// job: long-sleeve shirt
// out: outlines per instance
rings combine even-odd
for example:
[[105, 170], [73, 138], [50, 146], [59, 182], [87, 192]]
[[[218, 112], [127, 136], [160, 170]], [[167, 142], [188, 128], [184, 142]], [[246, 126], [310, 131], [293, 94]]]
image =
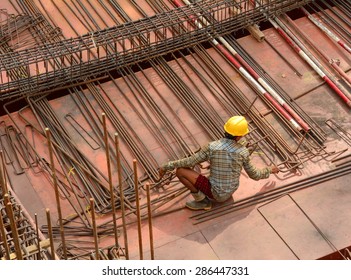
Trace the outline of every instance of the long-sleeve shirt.
[[164, 170], [172, 170], [181, 167], [192, 167], [202, 162], [209, 161], [210, 165], [210, 173], [208, 178], [210, 182], [212, 194], [217, 201], [222, 201], [226, 200], [236, 191], [239, 186], [239, 178], [243, 167], [250, 178], [257, 180], [268, 178], [271, 173], [271, 168], [268, 167], [261, 169], [256, 168], [252, 163], [250, 159], [250, 154], [247, 148], [233, 140], [227, 138], [223, 138], [209, 143], [193, 155], [179, 160], [169, 162], [162, 166]]

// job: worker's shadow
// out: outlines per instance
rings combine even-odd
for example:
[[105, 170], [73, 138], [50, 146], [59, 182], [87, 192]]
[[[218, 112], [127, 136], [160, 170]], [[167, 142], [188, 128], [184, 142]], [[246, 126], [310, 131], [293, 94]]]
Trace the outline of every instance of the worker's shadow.
[[[234, 195], [228, 200], [222, 203], [213, 202], [212, 210], [197, 212], [192, 211], [189, 218], [205, 238], [204, 240], [199, 239], [199, 243], [206, 243], [216, 238], [219, 234], [223, 234], [225, 230], [231, 227], [235, 224], [245, 219], [251, 212], [255, 210], [257, 206], [260, 202], [260, 198], [266, 193], [275, 188], [276, 183], [273, 181], [268, 181], [262, 186], [258, 192], [251, 196], [237, 200], [236, 200]], [[194, 239], [194, 236], [189, 235], [184, 238]]]
[[238, 200], [234, 195], [228, 200], [221, 203], [212, 201], [212, 208], [208, 210], [193, 211], [185, 207], [185, 202], [193, 198], [185, 192], [183, 199], [176, 201], [173, 200], [173, 205], [168, 204], [167, 210], [159, 216], [155, 214], [153, 226], [156, 228], [160, 235], [159, 241], [163, 244], [169, 242], [177, 236], [179, 238], [183, 238], [196, 243], [205, 244], [214, 239], [217, 235], [222, 233], [228, 228], [244, 219], [253, 211], [254, 211], [257, 205], [256, 199], [258, 199], [260, 195], [274, 188], [276, 183], [268, 180], [260, 189], [257, 193], [249, 197]]

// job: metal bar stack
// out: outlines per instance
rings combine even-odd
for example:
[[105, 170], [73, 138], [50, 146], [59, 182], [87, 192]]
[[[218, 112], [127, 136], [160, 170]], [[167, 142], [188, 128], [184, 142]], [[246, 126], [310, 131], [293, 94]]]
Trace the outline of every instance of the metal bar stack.
[[[77, 38], [67, 39], [52, 43], [47, 43], [35, 47], [17, 51], [9, 49], [5, 54], [0, 54], [1, 83], [0, 88], [0, 99], [22, 96], [30, 96], [75, 85], [88, 80], [95, 76], [100, 76], [109, 71], [167, 54], [175, 50], [193, 46], [209, 40], [207, 36], [220, 36], [240, 30], [253, 23], [257, 23], [270, 16], [280, 14], [312, 1], [305, 0], [301, 1], [281, 0], [261, 1], [261, 5], [257, 8], [249, 4], [248, 0], [236, 1], [216, 0], [208, 4], [204, 1], [175, 9], [170, 11], [102, 30], [90, 32]], [[217, 20], [200, 29], [191, 27], [190, 21], [196, 20], [197, 15], [206, 15]], [[229, 12], [233, 7], [241, 6], [247, 9], [236, 15]], [[170, 35], [169, 28], [175, 28], [181, 31], [176, 36]], [[156, 38], [145, 42], [142, 38]], [[154, 35], [162, 33], [162, 39], [158, 40], [159, 36]], [[79, 60], [73, 65], [72, 60]], [[5, 21], [3, 25], [10, 25]], [[186, 30], [181, 27], [188, 26]]]

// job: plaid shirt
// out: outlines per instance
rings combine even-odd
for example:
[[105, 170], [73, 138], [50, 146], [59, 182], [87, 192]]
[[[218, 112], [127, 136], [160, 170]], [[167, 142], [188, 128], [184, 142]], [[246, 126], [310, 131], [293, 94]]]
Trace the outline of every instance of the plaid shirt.
[[189, 157], [174, 161], [170, 161], [163, 166], [163, 170], [172, 170], [181, 167], [192, 167], [202, 162], [209, 161], [210, 165], [210, 173], [208, 178], [210, 182], [213, 195], [216, 200], [223, 201], [229, 198], [236, 191], [239, 186], [239, 179], [242, 168], [244, 168], [249, 177], [255, 180], [258, 180], [268, 178], [271, 173], [271, 168], [267, 167], [262, 169], [258, 169], [251, 163], [250, 156], [248, 149], [234, 140], [223, 138], [216, 141], [210, 142], [199, 151], [193, 155]]

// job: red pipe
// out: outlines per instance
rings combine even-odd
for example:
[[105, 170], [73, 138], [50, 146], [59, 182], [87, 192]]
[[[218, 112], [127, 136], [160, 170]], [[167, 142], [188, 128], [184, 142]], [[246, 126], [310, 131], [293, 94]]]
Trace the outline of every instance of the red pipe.
[[[322, 49], [316, 47], [315, 43], [310, 40], [309, 38], [298, 26], [288, 15], [285, 15], [290, 24], [294, 26], [304, 37], [305, 40], [318, 51], [321, 55], [344, 79], [349, 82], [351, 81], [350, 77], [348, 77], [346, 73], [335, 63], [334, 64], [334, 60], [330, 59], [329, 58]], [[346, 91], [347, 92], [343, 92], [348, 99], [351, 99], [351, 95]], [[330, 79], [337, 87], [337, 83], [339, 83], [334, 79], [333, 81], [330, 77]]]
[[347, 98], [347, 97], [332, 81], [307, 55], [290, 37], [286, 34], [284, 30], [277, 25], [271, 18], [270, 21], [274, 27], [275, 27], [278, 32], [289, 44], [296, 52], [306, 60], [309, 64], [320, 76], [340, 97], [350, 108], [351, 106], [351, 100]]
[[[281, 105], [266, 91], [263, 91], [262, 93], [267, 100], [271, 102], [276, 109], [287, 119], [290, 121], [293, 120], [292, 116], [287, 113]], [[236, 68], [240, 70], [242, 67], [238, 61], [221, 45], [219, 44], [215, 46], [230, 60], [230, 61]]]
[[320, 29], [330, 38], [336, 42], [338, 44], [344, 49], [348, 52], [351, 53], [351, 49], [349, 45], [345, 44], [347, 43], [345, 42], [335, 34], [328, 29], [322, 22], [312, 15], [304, 8], [300, 8], [307, 17]]
[[338, 64], [333, 60], [333, 59], [329, 61], [333, 68], [349, 83], [350, 86], [351, 84], [351, 77], [348, 76], [342, 68], [340, 68]]
[[[310, 127], [294, 112], [294, 110], [279, 97], [282, 101], [283, 104], [281, 104], [274, 99], [261, 85], [257, 84], [260, 91], [269, 102], [290, 122], [299, 130], [309, 131]], [[245, 67], [255, 80], [263, 81], [261, 77], [254, 70], [239, 54], [235, 53], [234, 57], [225, 47], [224, 47], [217, 42], [217, 40], [213, 39], [215, 47], [222, 52], [229, 61], [241, 72], [246, 72], [242, 65], [246, 66]], [[173, 0], [174, 4], [178, 7], [183, 6], [181, 2], [177, 0]], [[194, 22], [195, 20], [192, 18]]]

